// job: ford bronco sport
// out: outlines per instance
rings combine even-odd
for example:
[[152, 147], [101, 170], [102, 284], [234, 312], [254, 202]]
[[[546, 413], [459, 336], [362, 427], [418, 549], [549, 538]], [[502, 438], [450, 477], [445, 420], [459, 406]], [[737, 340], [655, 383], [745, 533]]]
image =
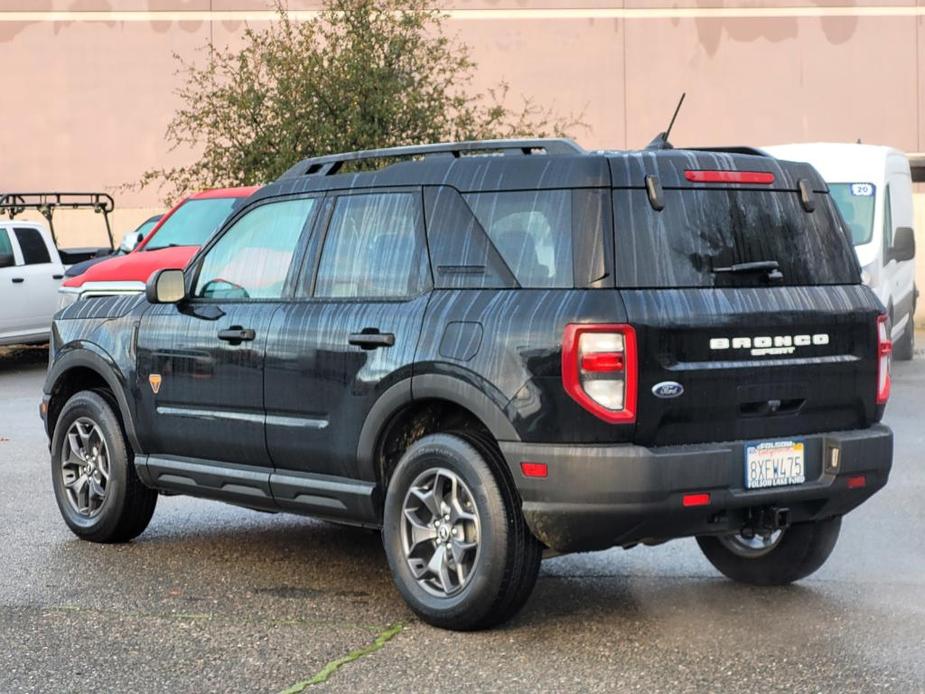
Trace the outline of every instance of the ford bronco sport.
[[815, 169], [738, 149], [587, 152], [563, 139], [456, 143], [345, 154], [305, 160], [250, 198], [195, 256], [186, 270], [161, 270], [150, 278], [144, 295], [99, 298], [74, 304], [56, 316], [43, 410], [49, 435], [54, 489], [63, 518], [77, 536], [96, 542], [129, 541], [149, 525], [159, 492], [200, 496], [267, 511], [286, 511], [380, 529], [396, 586], [413, 610], [431, 624], [456, 629], [483, 628], [510, 618], [530, 596], [543, 552], [570, 552], [658, 543], [692, 535], [718, 571], [735, 580], [766, 585], [797, 581], [819, 568], [834, 548], [843, 516], [885, 485], [891, 465], [893, 433], [879, 422], [890, 390], [890, 348], [883, 307], [861, 279], [844, 223]]

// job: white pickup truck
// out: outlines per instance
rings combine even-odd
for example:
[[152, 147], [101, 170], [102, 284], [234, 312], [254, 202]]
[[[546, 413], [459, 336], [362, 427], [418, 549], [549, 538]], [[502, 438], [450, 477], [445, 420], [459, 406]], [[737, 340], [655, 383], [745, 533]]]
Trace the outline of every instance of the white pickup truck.
[[[115, 203], [109, 194], [96, 192], [31, 192], [31, 193], [0, 193], [0, 213], [8, 217], [9, 221], [0, 221], [0, 345], [44, 342], [49, 339], [52, 318], [58, 307], [58, 289], [69, 267], [90, 259], [109, 255], [113, 252], [114, 244], [109, 217]], [[54, 215], [57, 209], [92, 211], [102, 217], [107, 235], [108, 247], [59, 248], [55, 232]], [[16, 219], [27, 210], [42, 214], [48, 225]]]
[[66, 270], [48, 229], [37, 223], [17, 220], [0, 222], [0, 345], [42, 342], [48, 341], [52, 317], [57, 307], [57, 292]]

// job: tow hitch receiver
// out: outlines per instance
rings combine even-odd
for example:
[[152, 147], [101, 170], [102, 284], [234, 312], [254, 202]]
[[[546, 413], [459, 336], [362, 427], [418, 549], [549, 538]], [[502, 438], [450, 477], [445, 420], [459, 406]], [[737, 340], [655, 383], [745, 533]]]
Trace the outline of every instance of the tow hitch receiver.
[[776, 531], [786, 529], [790, 524], [790, 513], [789, 508], [771, 506], [754, 509], [749, 509], [745, 526], [742, 531], [742, 536], [749, 539], [756, 535], [766, 536]]

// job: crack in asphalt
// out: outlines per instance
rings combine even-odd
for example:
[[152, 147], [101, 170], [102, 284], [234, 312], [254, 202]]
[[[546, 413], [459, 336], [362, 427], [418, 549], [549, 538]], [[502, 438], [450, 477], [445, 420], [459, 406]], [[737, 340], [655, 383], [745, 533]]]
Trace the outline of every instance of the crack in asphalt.
[[312, 686], [325, 683], [339, 669], [343, 666], [379, 651], [384, 647], [386, 643], [403, 631], [405, 625], [400, 622], [389, 627], [377, 635], [373, 642], [325, 664], [323, 668], [311, 678], [292, 685], [281, 691], [280, 694], [297, 694]]

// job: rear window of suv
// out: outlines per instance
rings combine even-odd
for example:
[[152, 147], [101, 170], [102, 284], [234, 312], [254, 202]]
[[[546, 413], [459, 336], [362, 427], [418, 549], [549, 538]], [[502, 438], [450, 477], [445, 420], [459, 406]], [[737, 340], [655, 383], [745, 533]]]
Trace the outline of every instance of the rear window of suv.
[[630, 288], [653, 287], [736, 287], [769, 286], [767, 272], [716, 272], [716, 268], [728, 268], [746, 263], [775, 261], [783, 278], [774, 285], [793, 286], [855, 284], [860, 282], [859, 270], [848, 235], [828, 194], [815, 194], [815, 211], [806, 212], [796, 192], [737, 189], [665, 189], [663, 193], [664, 209], [656, 211], [651, 205], [644, 189], [622, 189], [613, 191], [616, 241], [615, 262], [616, 286]]

